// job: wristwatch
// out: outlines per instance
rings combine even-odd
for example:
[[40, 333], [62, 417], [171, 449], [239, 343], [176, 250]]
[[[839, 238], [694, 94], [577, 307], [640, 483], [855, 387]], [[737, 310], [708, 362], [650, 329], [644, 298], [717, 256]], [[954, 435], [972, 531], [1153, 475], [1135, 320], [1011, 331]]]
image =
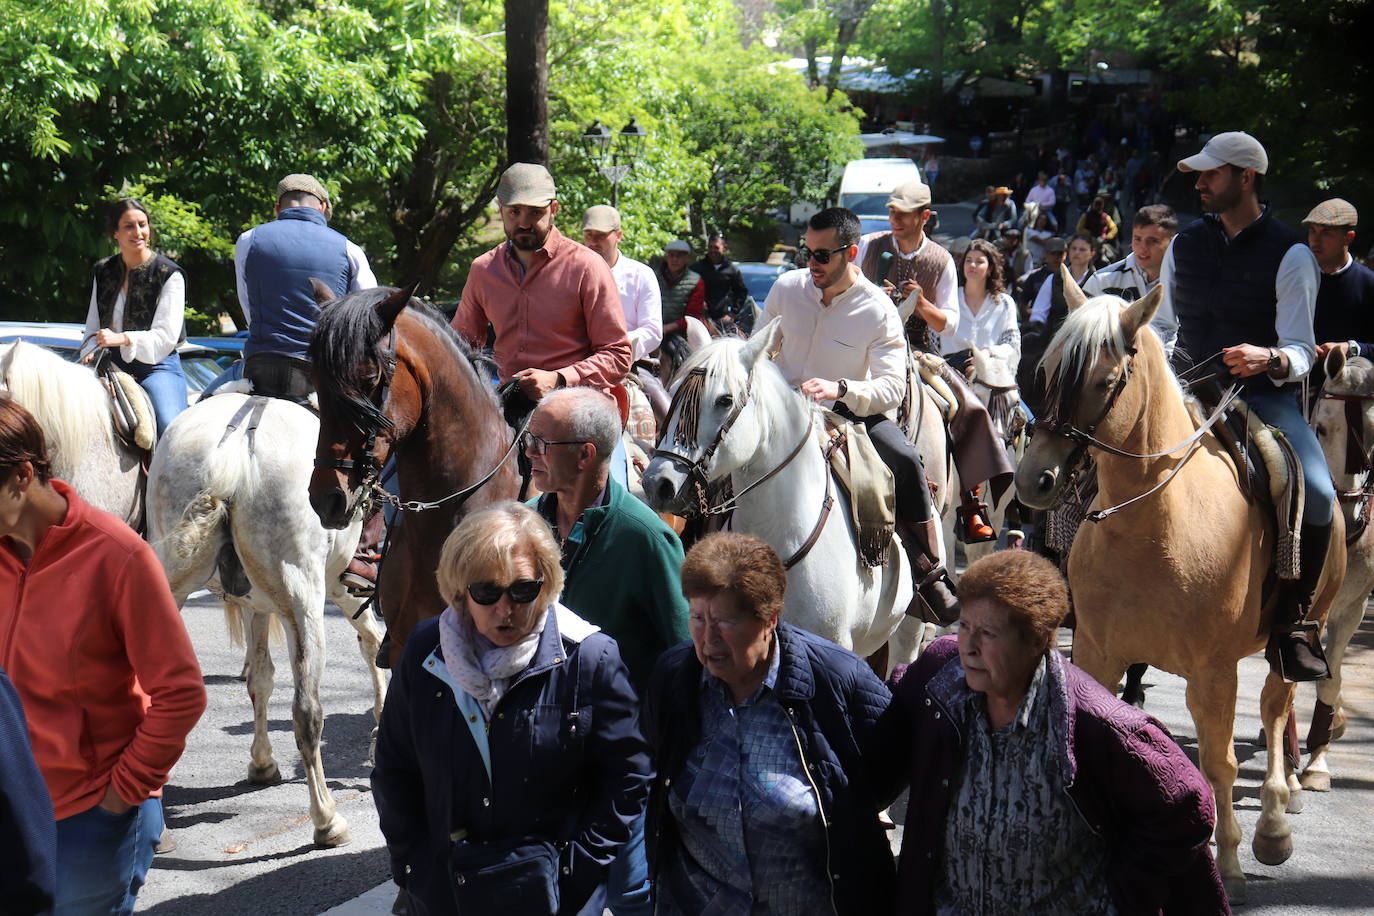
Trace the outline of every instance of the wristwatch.
[[838, 397], [837, 399], [842, 399], [847, 395], [848, 389], [848, 384], [846, 379], [841, 378], [837, 381]]
[[1269, 350], [1269, 359], [1267, 369], [1268, 373], [1275, 375], [1282, 372], [1283, 368], [1283, 361], [1280, 349], [1271, 347]]

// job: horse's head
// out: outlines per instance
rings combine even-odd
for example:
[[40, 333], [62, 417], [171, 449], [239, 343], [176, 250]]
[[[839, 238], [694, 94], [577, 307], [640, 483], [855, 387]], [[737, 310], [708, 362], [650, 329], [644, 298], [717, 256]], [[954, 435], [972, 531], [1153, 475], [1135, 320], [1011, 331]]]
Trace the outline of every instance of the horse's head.
[[1113, 295], [1087, 299], [1065, 269], [1063, 273], [1069, 314], [1047, 348], [1040, 365], [1045, 381], [1044, 416], [1036, 421], [1034, 436], [1016, 472], [1017, 497], [1030, 508], [1049, 509], [1058, 501], [1063, 487], [1085, 458], [1090, 438], [1107, 443], [1125, 442], [1148, 406], [1148, 389], [1144, 384], [1127, 385], [1137, 363], [1164, 366], [1163, 348], [1148, 326], [1158, 307], [1163, 291], [1158, 287], [1129, 306]]
[[324, 307], [310, 343], [310, 361], [319, 402], [320, 424], [315, 463], [309, 486], [311, 504], [325, 527], [341, 529], [348, 526], [359, 503], [379, 475], [396, 440], [397, 429], [408, 419], [398, 415], [393, 389], [396, 366], [396, 323], [403, 310], [413, 302], [414, 285], [407, 289], [377, 288], [355, 292], [336, 300], [325, 286], [314, 280], [317, 301]]
[[742, 468], [770, 444], [773, 421], [782, 420], [787, 412], [781, 406], [788, 393], [786, 384], [770, 360], [781, 339], [781, 326], [776, 320], [749, 340], [720, 337], [692, 355], [680, 371], [673, 399], [661, 430], [657, 449], [642, 479], [646, 502], [657, 511], [691, 516], [699, 509], [700, 489]]
[[1374, 439], [1374, 363], [1363, 357], [1347, 359], [1343, 350], [1336, 348], [1328, 352], [1324, 362], [1326, 381], [1313, 410], [1312, 419], [1314, 430], [1322, 446], [1329, 469], [1343, 490], [1357, 489], [1365, 483], [1371, 469], [1370, 452]]

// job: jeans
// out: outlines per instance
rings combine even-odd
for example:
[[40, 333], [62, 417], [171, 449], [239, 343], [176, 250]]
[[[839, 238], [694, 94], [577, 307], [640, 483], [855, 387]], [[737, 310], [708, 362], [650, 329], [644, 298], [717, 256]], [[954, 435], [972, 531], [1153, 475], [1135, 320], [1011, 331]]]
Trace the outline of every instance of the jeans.
[[57, 896], [54, 912], [58, 916], [125, 916], [132, 913], [137, 893], [143, 885], [163, 828], [163, 818], [160, 798], [149, 798], [139, 806], [122, 815], [115, 815], [97, 805], [88, 810], [57, 821]]
[[199, 400], [203, 400], [212, 395], [222, 386], [232, 381], [241, 380], [244, 362], [241, 358], [231, 365], [207, 386], [201, 393]]
[[631, 838], [610, 865], [607, 877], [607, 906], [614, 916], [650, 916], [653, 912], [647, 859], [645, 849], [646, 814], [642, 811], [631, 825]]
[[1299, 407], [1297, 396], [1293, 391], [1247, 391], [1244, 395], [1245, 401], [1267, 425], [1280, 429], [1291, 444], [1302, 466], [1306, 489], [1302, 524], [1322, 527], [1330, 525], [1333, 521], [1335, 490], [1323, 450]]
[[137, 380], [149, 397], [156, 421], [159, 439], [175, 417], [188, 407], [188, 386], [179, 355], [175, 352], [159, 363], [151, 365], [137, 361], [127, 362], [117, 357], [114, 363]]

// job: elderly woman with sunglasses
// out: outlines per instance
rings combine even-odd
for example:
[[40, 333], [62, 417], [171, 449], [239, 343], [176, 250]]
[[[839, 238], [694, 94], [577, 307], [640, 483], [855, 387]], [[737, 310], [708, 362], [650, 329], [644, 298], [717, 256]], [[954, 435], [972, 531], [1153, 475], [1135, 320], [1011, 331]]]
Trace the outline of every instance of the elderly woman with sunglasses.
[[[465, 517], [444, 543], [438, 573], [440, 589], [451, 605], [438, 616], [418, 625], [393, 676], [380, 727], [371, 784], [396, 883], [409, 892], [412, 914], [600, 912], [606, 868], [629, 837], [631, 823], [645, 806], [650, 774], [648, 751], [640, 730], [637, 699], [614, 641], [557, 602], [564, 582], [556, 543], [541, 516], [523, 504], [504, 502]], [[505, 856], [506, 868], [486, 885], [472, 864]], [[550, 858], [544, 871], [533, 865], [542, 850]]]

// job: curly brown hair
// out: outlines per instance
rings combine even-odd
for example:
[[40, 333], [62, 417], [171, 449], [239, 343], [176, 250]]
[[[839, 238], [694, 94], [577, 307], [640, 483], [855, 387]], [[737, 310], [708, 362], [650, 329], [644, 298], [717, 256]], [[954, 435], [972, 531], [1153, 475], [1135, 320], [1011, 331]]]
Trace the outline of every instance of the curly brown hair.
[[45, 483], [51, 479], [51, 463], [43, 431], [33, 416], [7, 393], [0, 392], [0, 481], [8, 480], [13, 469], [26, 461], [32, 463], [37, 481]]
[[787, 575], [780, 558], [767, 543], [754, 536], [736, 532], [719, 532], [705, 537], [688, 551], [681, 569], [681, 589], [685, 598], [710, 597], [723, 592], [733, 594], [741, 609], [766, 622], [774, 622], [782, 615]]
[[983, 239], [973, 239], [961, 256], [958, 274], [959, 286], [966, 284], [963, 268], [969, 253], [976, 251], [983, 253], [987, 258], [989, 265], [986, 283], [986, 291], [994, 296], [1000, 295], [1005, 292], [1004, 263], [1001, 251], [992, 243]]
[[1069, 610], [1067, 587], [1063, 577], [1053, 563], [1035, 553], [1025, 550], [1006, 550], [993, 553], [973, 563], [959, 579], [957, 587], [958, 598], [962, 604], [980, 600], [989, 601], [1008, 610], [1008, 620], [1028, 644], [1048, 643]]

